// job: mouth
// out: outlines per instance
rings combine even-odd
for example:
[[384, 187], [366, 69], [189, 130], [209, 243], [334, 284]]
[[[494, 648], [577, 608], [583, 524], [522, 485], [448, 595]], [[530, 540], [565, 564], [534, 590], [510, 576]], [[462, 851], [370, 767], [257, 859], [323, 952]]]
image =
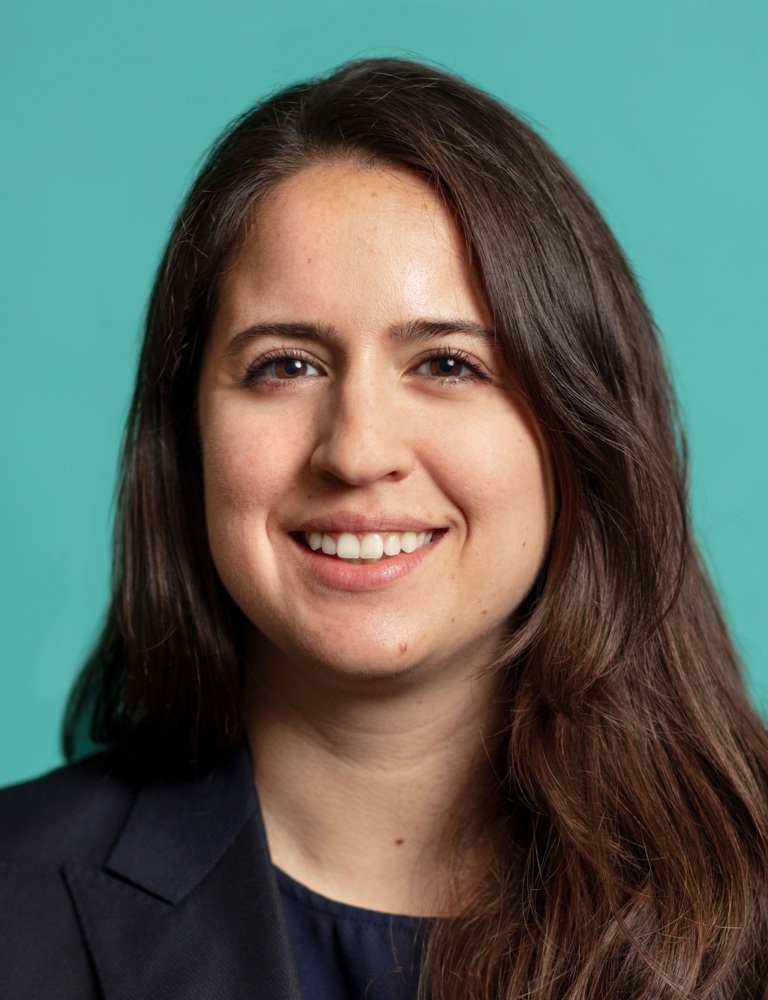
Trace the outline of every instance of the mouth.
[[314, 552], [343, 561], [351, 565], [367, 565], [388, 560], [403, 554], [410, 554], [435, 543], [446, 533], [447, 529], [433, 529], [428, 531], [417, 532], [408, 530], [400, 532], [395, 531], [379, 532], [328, 532], [312, 531], [295, 533], [294, 537], [300, 544]]

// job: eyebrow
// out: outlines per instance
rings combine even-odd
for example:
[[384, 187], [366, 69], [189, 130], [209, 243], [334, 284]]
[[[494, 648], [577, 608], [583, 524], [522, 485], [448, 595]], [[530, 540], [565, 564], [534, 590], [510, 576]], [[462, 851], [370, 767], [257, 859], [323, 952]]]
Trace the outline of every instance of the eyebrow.
[[[235, 335], [226, 347], [225, 354], [229, 357], [234, 356], [258, 339], [268, 336], [277, 336], [291, 339], [321, 341], [332, 345], [339, 342], [339, 335], [333, 326], [306, 322], [268, 322], [251, 325]], [[418, 319], [392, 325], [388, 330], [388, 336], [391, 341], [398, 343], [430, 340], [445, 336], [466, 335], [496, 341], [496, 331], [474, 321], [459, 319], [441, 320]]]

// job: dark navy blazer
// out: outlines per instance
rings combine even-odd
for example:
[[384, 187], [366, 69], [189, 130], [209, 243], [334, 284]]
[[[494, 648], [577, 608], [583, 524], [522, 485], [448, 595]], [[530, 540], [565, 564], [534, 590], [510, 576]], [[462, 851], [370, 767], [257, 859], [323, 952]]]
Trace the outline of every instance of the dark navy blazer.
[[141, 1000], [300, 1000], [298, 981], [254, 787], [249, 756], [243, 747], [225, 764], [199, 778], [134, 785], [113, 775], [98, 757], [0, 792], [0, 996], [5, 1000]]

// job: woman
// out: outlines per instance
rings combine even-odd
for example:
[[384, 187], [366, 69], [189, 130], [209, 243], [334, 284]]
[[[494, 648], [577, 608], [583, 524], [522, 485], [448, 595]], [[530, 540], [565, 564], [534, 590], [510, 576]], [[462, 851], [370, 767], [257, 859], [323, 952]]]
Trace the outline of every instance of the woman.
[[654, 328], [617, 243], [579, 184], [538, 137], [490, 97], [437, 70], [398, 60], [368, 60], [279, 93], [241, 118], [216, 145], [185, 203], [158, 273], [126, 440], [117, 527], [114, 596], [103, 635], [73, 694], [65, 733], [71, 760], [87, 727], [108, 752], [3, 795], [7, 927], [3, 928], [8, 996], [330, 997], [749, 998], [768, 995], [766, 869], [768, 758], [765, 734], [747, 699], [722, 617], [689, 533], [680, 434]]

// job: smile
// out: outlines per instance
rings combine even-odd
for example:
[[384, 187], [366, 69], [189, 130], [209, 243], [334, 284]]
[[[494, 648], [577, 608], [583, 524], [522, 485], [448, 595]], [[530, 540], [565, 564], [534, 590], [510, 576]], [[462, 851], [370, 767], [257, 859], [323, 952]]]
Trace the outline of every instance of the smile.
[[301, 539], [311, 550], [356, 564], [370, 563], [400, 555], [402, 553], [410, 554], [423, 547], [430, 544], [436, 532], [431, 531], [423, 532], [405, 531], [403, 532], [368, 532], [357, 534], [349, 532], [335, 533], [307, 532], [301, 533]]

